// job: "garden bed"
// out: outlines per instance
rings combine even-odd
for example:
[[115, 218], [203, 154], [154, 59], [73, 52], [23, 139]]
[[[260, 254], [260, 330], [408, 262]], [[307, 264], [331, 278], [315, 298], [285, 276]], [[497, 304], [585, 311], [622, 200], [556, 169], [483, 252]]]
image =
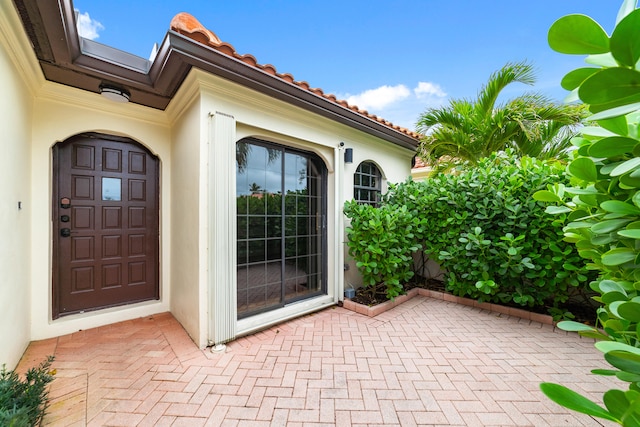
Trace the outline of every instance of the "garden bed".
[[[418, 278], [404, 285], [406, 293], [397, 297], [392, 301], [388, 300], [384, 293], [371, 294], [362, 288], [357, 289], [355, 297], [344, 300], [343, 307], [352, 311], [372, 317], [376, 316], [418, 295], [453, 302], [460, 304], [479, 308], [488, 311], [539, 322], [545, 324], [555, 324], [553, 317], [544, 311], [544, 307], [535, 308], [512, 306], [490, 303], [481, 303], [473, 299], [456, 296], [447, 292], [443, 282], [435, 279]], [[595, 308], [589, 307], [576, 303], [566, 304], [564, 308], [574, 314], [576, 321], [587, 324], [593, 325], [595, 321]]]
[[392, 301], [388, 300], [374, 305], [367, 305], [356, 302], [356, 298], [344, 300], [343, 307], [347, 309], [370, 317], [374, 317], [403, 303], [418, 295], [452, 302], [506, 315], [551, 325], [554, 324], [553, 318], [549, 315], [532, 312], [517, 308], [509, 307], [501, 305], [488, 303], [480, 303], [472, 299], [459, 297], [448, 293], [421, 288], [414, 288], [409, 290], [406, 294], [397, 297]]

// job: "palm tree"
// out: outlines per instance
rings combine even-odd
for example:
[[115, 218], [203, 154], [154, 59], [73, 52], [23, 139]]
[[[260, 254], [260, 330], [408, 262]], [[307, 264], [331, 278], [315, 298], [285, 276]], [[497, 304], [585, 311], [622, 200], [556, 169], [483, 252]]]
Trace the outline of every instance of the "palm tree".
[[472, 165], [476, 164], [478, 160], [494, 152], [512, 148], [521, 156], [526, 155], [542, 159], [561, 158], [565, 156], [570, 145], [570, 140], [584, 116], [584, 106], [556, 104], [540, 94], [527, 94], [497, 105], [497, 100], [502, 90], [509, 85], [516, 82], [532, 85], [536, 82], [533, 67], [525, 62], [506, 65], [491, 75], [486, 85], [482, 87], [475, 100], [451, 100], [448, 105], [437, 108], [431, 108], [419, 116], [417, 124], [417, 131], [424, 135], [420, 145], [420, 155], [426, 162], [436, 166], [435, 170], [446, 170], [466, 163]]
[[261, 192], [262, 190], [261, 186], [254, 182], [255, 183], [252, 183], [249, 189], [249, 190], [252, 194], [256, 194]]

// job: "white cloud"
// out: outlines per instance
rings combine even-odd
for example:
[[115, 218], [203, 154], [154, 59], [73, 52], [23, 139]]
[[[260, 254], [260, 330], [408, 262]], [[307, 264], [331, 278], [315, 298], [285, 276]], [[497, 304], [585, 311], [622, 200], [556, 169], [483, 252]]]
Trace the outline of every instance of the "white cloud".
[[392, 122], [397, 125], [413, 130], [419, 115], [429, 108], [438, 108], [446, 103], [448, 95], [440, 85], [432, 82], [419, 82], [411, 91], [404, 83], [393, 86], [386, 85], [373, 89], [366, 90], [359, 94], [351, 95], [337, 95], [338, 99], [344, 99], [351, 105], [356, 105], [360, 108]]
[[347, 96], [346, 101], [352, 105], [357, 105], [360, 109], [369, 110], [376, 110], [383, 109], [386, 107], [410, 96], [410, 90], [404, 85], [400, 84], [395, 86], [382, 86], [375, 89], [370, 89], [356, 95]]
[[78, 32], [81, 37], [93, 40], [99, 37], [99, 31], [104, 30], [104, 26], [99, 22], [90, 18], [89, 12], [81, 13], [76, 9], [77, 19], [77, 26]]
[[440, 86], [440, 85], [429, 82], [419, 82], [417, 87], [413, 89], [415, 94], [419, 99], [426, 98], [435, 97], [440, 98], [444, 98], [448, 95], [444, 91]]

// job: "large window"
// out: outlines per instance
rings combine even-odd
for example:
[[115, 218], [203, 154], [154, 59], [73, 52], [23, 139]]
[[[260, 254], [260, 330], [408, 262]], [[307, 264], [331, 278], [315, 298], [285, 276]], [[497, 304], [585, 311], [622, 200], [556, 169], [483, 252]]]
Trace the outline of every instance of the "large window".
[[382, 177], [379, 169], [373, 162], [362, 162], [359, 165], [354, 175], [354, 199], [360, 203], [378, 206], [380, 199]]
[[246, 139], [237, 143], [236, 149], [237, 203], [237, 311], [240, 318], [281, 307], [288, 303], [326, 293], [325, 251], [326, 241], [326, 169], [320, 158], [315, 155], [252, 139]]

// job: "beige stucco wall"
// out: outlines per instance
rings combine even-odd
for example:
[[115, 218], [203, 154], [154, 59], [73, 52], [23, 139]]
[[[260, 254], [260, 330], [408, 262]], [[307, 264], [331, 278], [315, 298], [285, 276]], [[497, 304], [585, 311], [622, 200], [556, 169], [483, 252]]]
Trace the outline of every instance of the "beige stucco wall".
[[9, 55], [4, 43], [0, 43], [0, 79], [4, 87], [0, 102], [0, 117], [2, 117], [2, 137], [0, 141], [0, 183], [0, 234], [1, 238], [0, 255], [0, 365], [5, 364], [11, 369], [15, 366], [30, 340], [30, 292], [31, 264], [29, 255], [31, 246], [30, 218], [35, 211], [29, 198], [30, 178], [30, 141], [32, 117], [33, 99]]
[[[35, 340], [56, 336], [120, 321], [144, 316], [169, 310], [170, 299], [169, 286], [171, 250], [170, 219], [171, 193], [171, 171], [170, 134], [164, 113], [156, 112], [131, 104], [118, 104], [107, 100], [98, 95], [46, 82], [41, 94], [36, 100], [33, 119], [31, 162], [31, 203], [34, 212], [31, 219], [32, 241], [31, 258], [33, 262], [31, 289], [31, 307], [32, 311], [31, 338]], [[51, 277], [52, 265], [51, 240], [52, 148], [55, 143], [83, 132], [99, 132], [129, 137], [143, 144], [160, 159], [160, 300], [67, 316], [52, 321], [51, 308]]]

